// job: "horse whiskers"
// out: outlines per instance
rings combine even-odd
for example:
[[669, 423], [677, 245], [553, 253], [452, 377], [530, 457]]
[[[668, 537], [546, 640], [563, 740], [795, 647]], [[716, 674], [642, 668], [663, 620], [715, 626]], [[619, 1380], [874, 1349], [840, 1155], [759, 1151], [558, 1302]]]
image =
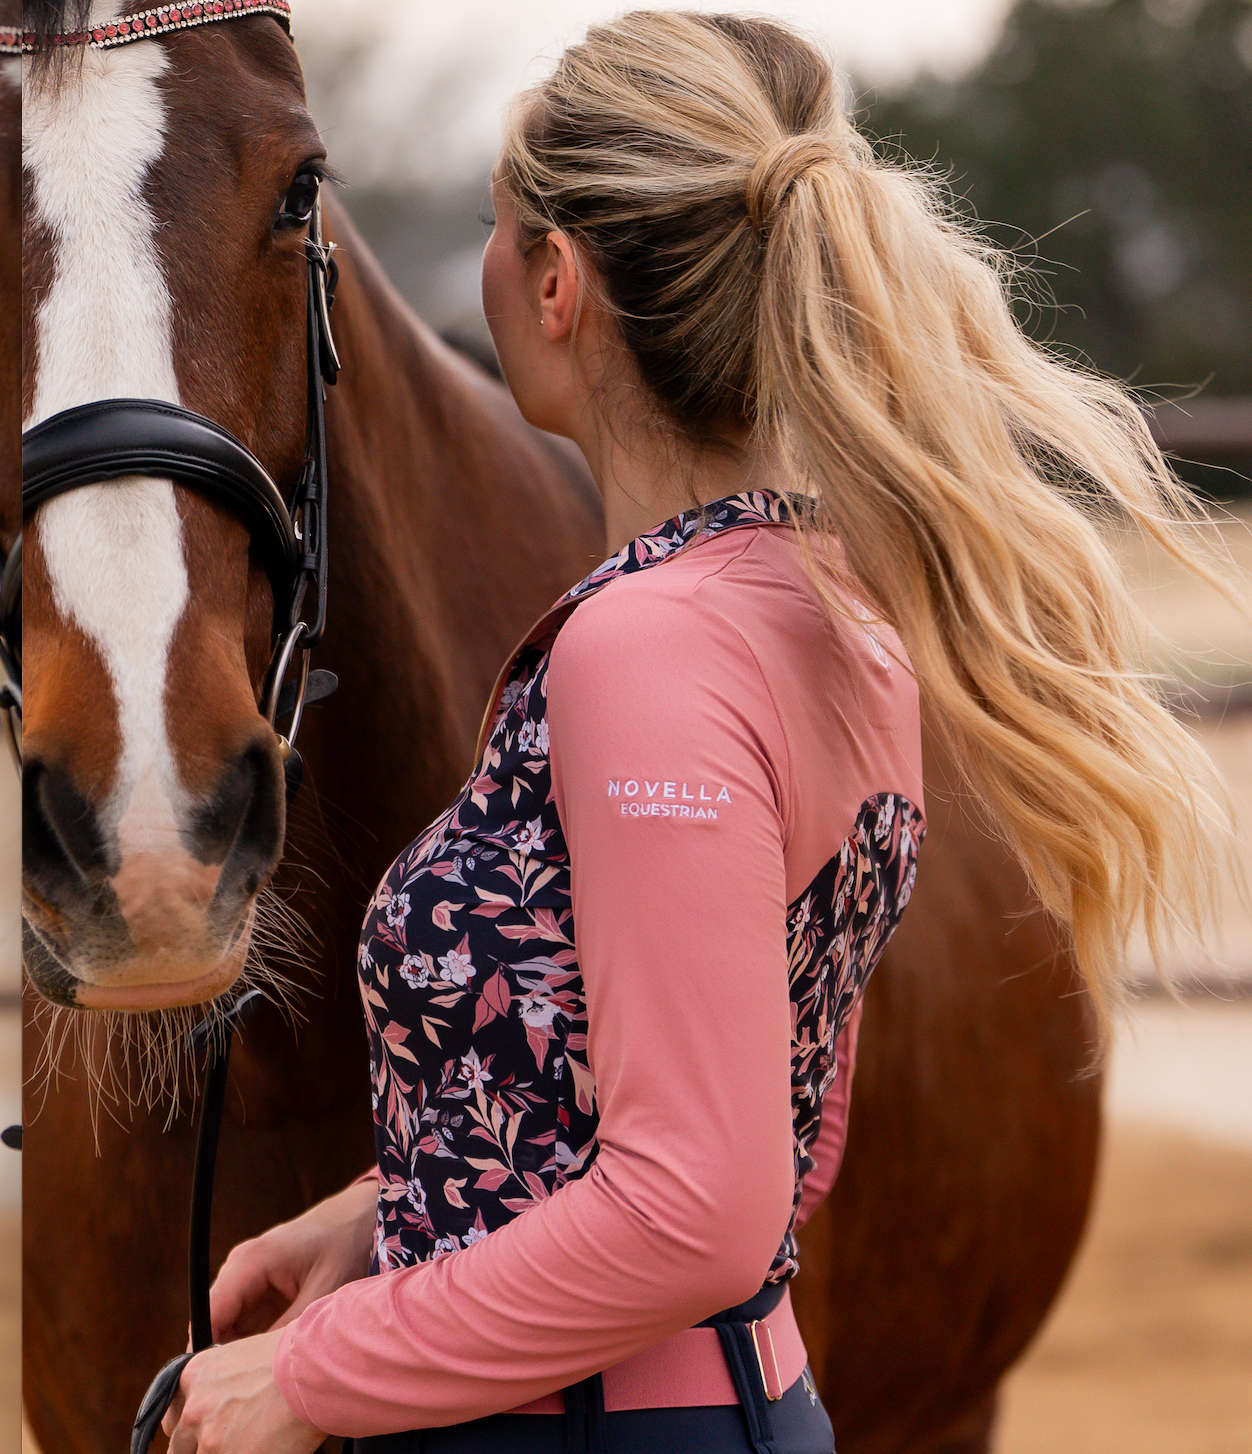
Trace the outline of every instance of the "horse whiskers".
[[267, 887], [256, 900], [250, 945], [242, 972], [228, 990], [211, 1002], [156, 1011], [84, 1011], [39, 1001], [33, 1018], [43, 1031], [40, 1051], [30, 1082], [40, 1106], [28, 1120], [35, 1122], [49, 1093], [57, 1088], [62, 1077], [76, 1078], [80, 1069], [84, 1072], [94, 1139], [99, 1152], [99, 1119], [102, 1111], [122, 1127], [141, 1108], [150, 1112], [164, 1105], [166, 1130], [184, 1107], [193, 1108], [198, 1097], [197, 1055], [189, 1045], [191, 1031], [208, 1019], [210, 1045], [219, 1045], [227, 1010], [246, 992], [259, 988], [294, 1030], [308, 1017], [298, 1003], [303, 988], [293, 976], [294, 972], [311, 973], [307, 951], [315, 939], [306, 920], [287, 899]]
[[266, 888], [257, 899], [251, 941], [245, 967], [234, 989], [240, 993], [259, 988], [277, 1007], [294, 1029], [308, 1017], [297, 1005], [301, 988], [285, 971], [289, 969], [303, 971], [316, 977], [318, 972], [311, 964], [308, 950], [315, 938], [307, 919], [295, 908], [289, 896], [285, 898], [271, 888]]
[[[167, 1128], [179, 1112], [188, 1075], [183, 1072], [191, 1057], [185, 1046], [189, 1032], [206, 1014], [205, 1006], [187, 1006], [151, 1013], [77, 1010], [63, 1006], [41, 1005], [35, 1012], [36, 1023], [44, 1021], [43, 1043], [31, 1081], [42, 1103], [63, 1077], [77, 1079], [80, 1068], [84, 1072], [90, 1117], [97, 1154], [100, 1148], [100, 1116], [103, 1111], [122, 1127], [141, 1105], [152, 1111], [162, 1099], [168, 1099]], [[38, 1120], [38, 1110], [28, 1121]]]

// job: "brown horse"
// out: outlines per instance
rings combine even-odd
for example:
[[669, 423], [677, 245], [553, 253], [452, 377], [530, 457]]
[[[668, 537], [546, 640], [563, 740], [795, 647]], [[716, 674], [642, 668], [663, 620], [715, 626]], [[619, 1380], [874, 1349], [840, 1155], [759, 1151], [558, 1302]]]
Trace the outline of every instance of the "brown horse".
[[[219, 1162], [213, 1256], [339, 1187], [372, 1158], [365, 1044], [355, 998], [353, 949], [366, 897], [393, 854], [448, 801], [464, 773], [494, 671], [529, 622], [603, 553], [595, 490], [565, 452], [524, 427], [501, 389], [440, 344], [400, 303], [339, 208], [328, 198], [326, 222], [342, 267], [333, 323], [345, 368], [327, 403], [331, 490], [330, 624], [317, 663], [339, 674], [339, 695], [310, 711], [301, 736], [307, 783], [284, 822], [278, 744], [256, 708], [272, 621], [269, 581], [239, 519], [201, 495], [150, 477], [85, 488], [41, 507], [28, 527], [25, 599], [28, 1062], [32, 1076], [50, 1033], [34, 990], [43, 989], [89, 1032], [62, 1055], [63, 1078], [30, 1091], [25, 1158], [25, 1379], [29, 1416], [46, 1454], [108, 1454], [121, 1447], [146, 1380], [185, 1339], [184, 1257], [193, 1139], [190, 1117], [142, 1103], [91, 1128], [88, 1078], [139, 1079], [136, 1013], [117, 1021], [130, 1037], [106, 1043], [102, 1010], [177, 1006], [229, 988], [247, 955], [265, 879], [311, 923], [307, 949], [287, 952], [302, 1024], [263, 1009], [238, 1045]], [[1037, 1328], [1073, 1254], [1089, 1197], [1098, 1121], [1098, 1085], [1079, 1076], [1090, 1050], [1085, 1004], [1012, 864], [932, 786], [932, 829], [913, 905], [869, 996], [845, 1174], [806, 1236], [800, 1312], [843, 1454], [985, 1450], [997, 1381]], [[129, 395], [171, 399], [225, 424], [287, 488], [301, 464], [306, 410], [302, 222], [322, 156], [290, 42], [273, 18], [258, 16], [166, 34], [45, 71], [26, 106], [24, 413], [28, 424], [91, 399]]]

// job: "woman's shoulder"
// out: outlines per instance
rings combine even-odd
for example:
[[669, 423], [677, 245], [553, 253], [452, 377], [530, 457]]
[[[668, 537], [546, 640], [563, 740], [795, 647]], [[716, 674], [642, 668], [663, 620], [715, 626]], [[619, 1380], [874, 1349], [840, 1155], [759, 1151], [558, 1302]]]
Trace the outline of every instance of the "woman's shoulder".
[[560, 632], [561, 655], [614, 653], [633, 644], [670, 649], [684, 656], [699, 651], [755, 655], [767, 677], [773, 666], [792, 661], [808, 667], [838, 660], [841, 675], [856, 674], [871, 660], [881, 664], [884, 640], [890, 637], [889, 654], [903, 660], [902, 651], [889, 629], [863, 626], [873, 614], [851, 594], [831, 588], [841, 607], [833, 612], [825, 605], [795, 531], [783, 525], [739, 527], [697, 542], [659, 564], [617, 578], [581, 603]]
[[911, 740], [918, 732], [917, 684], [900, 640], [853, 591], [829, 587], [836, 609], [827, 606], [796, 533], [787, 526], [737, 528], [698, 543], [654, 566], [617, 579], [580, 604], [558, 634], [551, 657], [554, 690], [646, 702], [651, 710], [678, 709], [678, 699], [735, 706], [758, 721], [775, 717], [788, 738], [814, 742], [902, 731]]
[[820, 620], [812, 587], [804, 577], [799, 548], [791, 530], [776, 526], [743, 526], [695, 542], [665, 561], [618, 577], [582, 602], [561, 631], [562, 645], [592, 651], [621, 645], [627, 638], [659, 638], [675, 646], [698, 640], [706, 647], [715, 639], [744, 647], [743, 628], [762, 612], [782, 612], [789, 618], [807, 615]]

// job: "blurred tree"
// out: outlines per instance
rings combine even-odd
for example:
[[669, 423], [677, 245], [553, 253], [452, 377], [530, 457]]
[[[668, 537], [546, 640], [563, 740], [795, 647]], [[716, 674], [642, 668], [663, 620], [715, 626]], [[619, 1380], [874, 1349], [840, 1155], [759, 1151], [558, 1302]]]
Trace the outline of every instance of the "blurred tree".
[[1019, 0], [996, 50], [976, 72], [954, 84], [923, 76], [902, 96], [881, 98], [868, 106], [868, 125], [889, 153], [894, 146], [950, 172], [953, 189], [979, 217], [995, 223], [996, 239], [1029, 260], [1034, 253], [1059, 308], [1038, 310], [1028, 323], [1032, 332], [1085, 355], [1100, 367], [1147, 388], [1209, 383], [1207, 394], [1252, 393], [1252, 0]]

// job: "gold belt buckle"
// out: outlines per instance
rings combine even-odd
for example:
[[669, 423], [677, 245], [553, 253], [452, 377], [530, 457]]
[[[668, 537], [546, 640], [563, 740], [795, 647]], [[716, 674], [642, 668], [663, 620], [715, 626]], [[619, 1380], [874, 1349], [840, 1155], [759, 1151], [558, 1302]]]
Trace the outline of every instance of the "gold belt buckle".
[[[756, 1320], [748, 1325], [760, 1372], [767, 1400], [773, 1402], [781, 1399], [785, 1391], [782, 1387], [780, 1374], [770, 1331], [763, 1320]], [[766, 1361], [762, 1349], [762, 1340], [767, 1347], [769, 1364], [773, 1377], [772, 1387], [776, 1392], [771, 1392], [771, 1381], [766, 1369]]]

